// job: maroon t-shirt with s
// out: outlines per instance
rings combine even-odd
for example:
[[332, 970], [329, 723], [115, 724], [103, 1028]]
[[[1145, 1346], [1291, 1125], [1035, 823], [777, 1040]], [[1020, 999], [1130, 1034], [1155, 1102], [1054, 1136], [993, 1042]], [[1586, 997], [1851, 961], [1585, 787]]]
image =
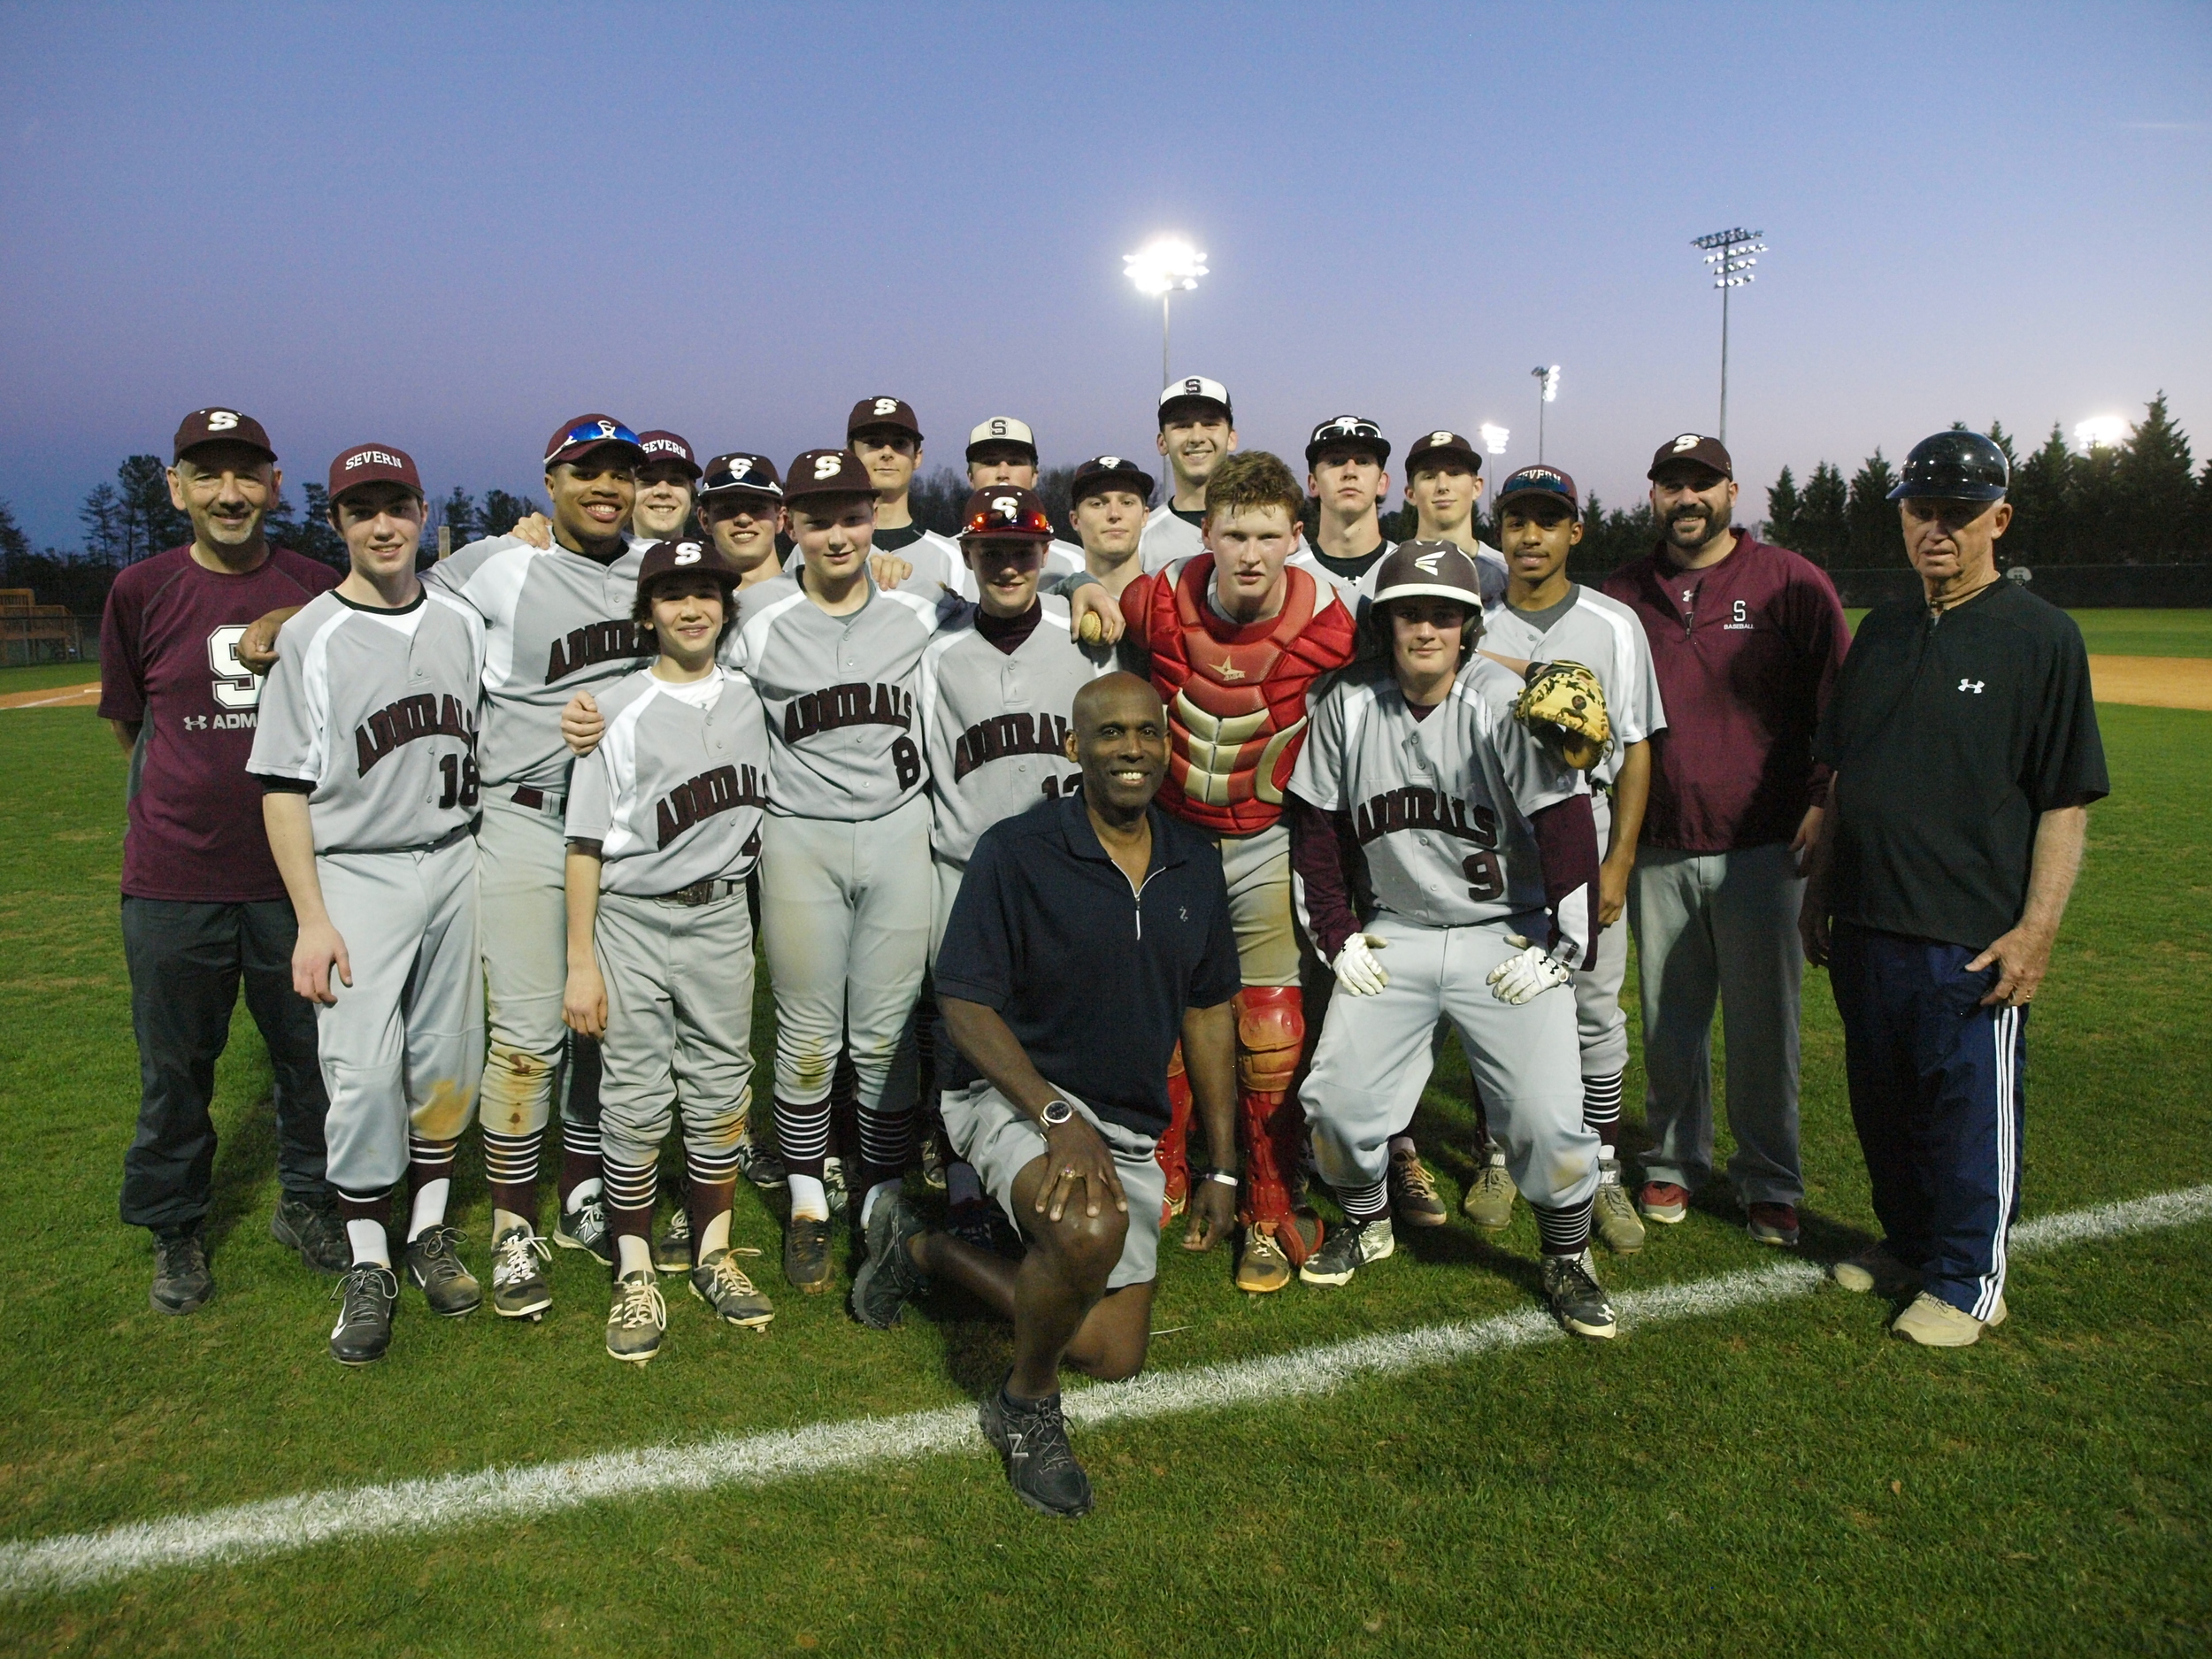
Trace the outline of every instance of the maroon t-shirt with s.
[[1762, 542], [1739, 527], [1733, 551], [1716, 565], [1696, 571], [1678, 570], [1662, 547], [1610, 573], [1601, 591], [1634, 609], [1646, 630], [1668, 724], [1655, 742], [1649, 798], [1640, 841], [1645, 845], [1703, 855], [1789, 841], [1825, 784], [1826, 771], [1813, 761], [1812, 739], [1850, 639], [1842, 607], [1827, 574], [1798, 554]]
[[241, 575], [210, 570], [180, 546], [126, 567], [111, 588], [102, 626], [100, 718], [143, 724], [132, 763], [121, 887], [127, 896], [190, 902], [239, 902], [283, 899], [287, 894], [265, 840], [260, 789], [246, 776], [263, 682], [239, 662], [236, 649], [249, 625], [271, 610], [300, 606], [342, 580], [334, 569], [288, 550], [273, 549], [259, 568]]

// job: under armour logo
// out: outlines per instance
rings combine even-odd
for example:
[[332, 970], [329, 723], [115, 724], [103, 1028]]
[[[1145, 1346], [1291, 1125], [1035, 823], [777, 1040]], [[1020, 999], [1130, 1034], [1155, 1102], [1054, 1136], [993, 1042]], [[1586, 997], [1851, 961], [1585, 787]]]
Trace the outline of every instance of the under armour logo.
[[1962, 692], [1970, 691], [1978, 695], [1984, 691], [1985, 681], [1961, 678], [1957, 689]]

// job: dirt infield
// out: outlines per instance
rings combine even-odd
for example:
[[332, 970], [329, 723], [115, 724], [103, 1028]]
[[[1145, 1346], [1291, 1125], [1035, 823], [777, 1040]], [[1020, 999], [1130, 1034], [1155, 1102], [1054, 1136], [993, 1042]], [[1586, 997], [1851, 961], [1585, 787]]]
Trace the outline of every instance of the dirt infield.
[[53, 687], [0, 695], [0, 710], [12, 709], [91, 707], [97, 704], [100, 688], [97, 680], [75, 687]]
[[2162, 657], [2092, 654], [2089, 658], [2094, 697], [2098, 702], [2212, 711], [2212, 658]]

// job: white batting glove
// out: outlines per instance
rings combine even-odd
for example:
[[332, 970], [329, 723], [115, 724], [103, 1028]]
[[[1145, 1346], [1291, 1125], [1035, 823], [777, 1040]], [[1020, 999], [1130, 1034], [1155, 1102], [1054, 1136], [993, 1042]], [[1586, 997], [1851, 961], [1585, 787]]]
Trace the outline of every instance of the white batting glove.
[[1372, 953], [1386, 947], [1386, 941], [1380, 936], [1355, 933], [1349, 936], [1333, 964], [1338, 987], [1353, 995], [1376, 995], [1389, 983], [1389, 976]]
[[1520, 935], [1508, 935], [1508, 941], [1520, 948], [1517, 953], [1492, 971], [1486, 981], [1494, 995], [1501, 1002], [1517, 1007], [1546, 991], [1571, 981], [1573, 970]]

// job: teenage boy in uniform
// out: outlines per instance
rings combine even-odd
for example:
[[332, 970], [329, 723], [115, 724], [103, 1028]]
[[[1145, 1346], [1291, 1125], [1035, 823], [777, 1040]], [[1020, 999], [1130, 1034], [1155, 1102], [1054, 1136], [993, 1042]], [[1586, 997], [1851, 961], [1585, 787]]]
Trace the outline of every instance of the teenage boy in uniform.
[[1144, 573], [1156, 572], [1178, 560], [1200, 556], [1205, 549], [1202, 534], [1208, 481], [1219, 465], [1239, 445], [1229, 393], [1222, 383], [1199, 375], [1172, 382], [1158, 398], [1157, 452], [1169, 461], [1173, 486], [1171, 494], [1149, 517], [1142, 533], [1140, 555]]

